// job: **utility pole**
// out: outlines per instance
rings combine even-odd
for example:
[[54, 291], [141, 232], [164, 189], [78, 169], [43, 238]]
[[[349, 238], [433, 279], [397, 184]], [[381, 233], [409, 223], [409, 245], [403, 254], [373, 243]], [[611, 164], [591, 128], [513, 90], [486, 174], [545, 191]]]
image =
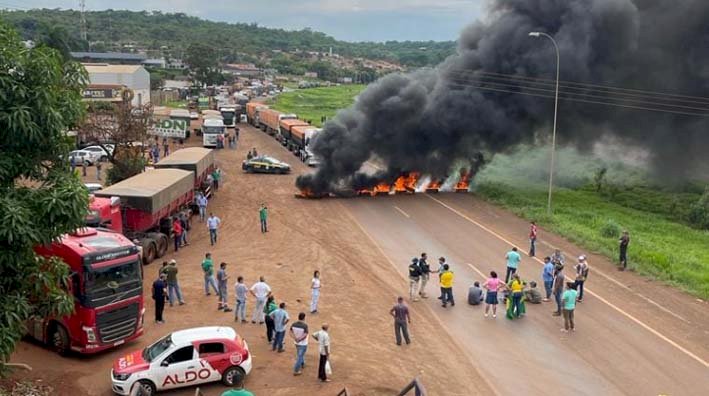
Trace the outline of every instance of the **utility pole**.
[[[88, 42], [87, 35], [87, 27], [85, 15], [85, 6], [86, 8], [85, 0], [80, 0], [80, 13], [81, 17], [80, 24], [80, 31], [81, 39], [84, 41]], [[89, 51], [90, 49], [90, 44], [89, 46]]]

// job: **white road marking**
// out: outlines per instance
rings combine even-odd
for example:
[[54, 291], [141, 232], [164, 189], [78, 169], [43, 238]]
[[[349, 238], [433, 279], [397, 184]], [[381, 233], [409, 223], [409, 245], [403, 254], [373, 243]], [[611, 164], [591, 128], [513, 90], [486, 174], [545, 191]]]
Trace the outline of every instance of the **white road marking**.
[[393, 207], [407, 218], [410, 218], [410, 214], [409, 216], [407, 213], [397, 206], [393, 206]]
[[467, 265], [476, 272], [482, 277], [483, 281], [488, 277], [476, 267], [472, 264], [470, 263], [466, 263], [466, 265]]
[[[709, 363], [687, 349], [678, 344], [669, 338], [609, 301], [587, 288], [584, 288], [585, 292], [595, 297], [599, 300], [648, 331], [677, 349], [701, 364], [705, 367], [709, 369]], [[463, 213], [430, 195], [427, 194], [426, 196], [459, 216], [472, 223], [511, 246], [517, 246], [506, 238], [478, 222], [472, 219]], [[535, 257], [532, 258], [539, 263], [544, 263]], [[523, 249], [518, 248], [521, 253], [525, 254]]]

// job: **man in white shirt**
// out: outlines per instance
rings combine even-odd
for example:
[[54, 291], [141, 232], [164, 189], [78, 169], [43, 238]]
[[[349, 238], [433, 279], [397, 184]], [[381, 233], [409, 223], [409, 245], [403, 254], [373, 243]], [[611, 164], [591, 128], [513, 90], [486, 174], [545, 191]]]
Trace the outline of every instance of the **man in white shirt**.
[[326, 367], [329, 359], [330, 349], [330, 337], [328, 331], [329, 327], [328, 324], [323, 324], [321, 330], [313, 334], [313, 336], [319, 343], [319, 353], [320, 357], [319, 362], [318, 377], [321, 382], [330, 382], [331, 380], [327, 378]]
[[256, 323], [258, 317], [259, 324], [263, 324], [265, 319], [264, 309], [266, 301], [268, 297], [271, 293], [271, 289], [269, 285], [265, 283], [265, 279], [262, 275], [258, 282], [251, 286], [250, 292], [256, 299], [256, 305], [253, 312], [252, 317], [252, 323]]
[[210, 217], [207, 219], [207, 223], [210, 235], [210, 239], [211, 245], [214, 245], [217, 241], [217, 231], [220, 225], [221, 221], [221, 220], [212, 213], [210, 213]]
[[199, 209], [200, 222], [204, 222], [206, 217], [206, 209], [208, 204], [208, 200], [206, 196], [202, 193], [200, 193], [197, 199], [197, 202]]
[[298, 321], [292, 324], [290, 330], [296, 349], [296, 360], [294, 368], [294, 375], [301, 375], [304, 364], [304, 360], [308, 344], [308, 327], [304, 320], [306, 316], [305, 312], [300, 312], [298, 316]]

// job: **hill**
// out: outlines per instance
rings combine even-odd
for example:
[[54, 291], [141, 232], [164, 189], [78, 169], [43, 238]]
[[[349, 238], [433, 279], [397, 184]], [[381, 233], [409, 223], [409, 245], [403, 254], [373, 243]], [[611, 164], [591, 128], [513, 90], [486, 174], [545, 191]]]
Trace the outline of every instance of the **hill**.
[[307, 29], [291, 31], [261, 27], [256, 24], [213, 22], [181, 13], [141, 12], [114, 10], [86, 12], [88, 42], [80, 40], [80, 13], [74, 10], [37, 9], [25, 11], [0, 11], [0, 18], [16, 28], [24, 39], [32, 40], [50, 30], [62, 30], [66, 32], [69, 46], [72, 50], [87, 50], [90, 42], [92, 51], [118, 51], [144, 47], [150, 56], [158, 57], [164, 55], [180, 58], [184, 50], [193, 42], [210, 43], [218, 49], [226, 62], [250, 62], [266, 66], [273, 52], [315, 51], [324, 53], [331, 50], [339, 55], [394, 62], [411, 67], [435, 65], [455, 51], [455, 42], [404, 42], [390, 41], [383, 43], [366, 42], [354, 43], [337, 40], [323, 33]]

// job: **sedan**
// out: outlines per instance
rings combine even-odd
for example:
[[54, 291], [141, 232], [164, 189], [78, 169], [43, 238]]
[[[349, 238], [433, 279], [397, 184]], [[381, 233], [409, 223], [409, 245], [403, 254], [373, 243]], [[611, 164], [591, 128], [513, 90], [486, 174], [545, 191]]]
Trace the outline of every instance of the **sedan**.
[[98, 157], [102, 161], [107, 161], [109, 157], [113, 153], [114, 147], [112, 144], [107, 144], [103, 146], [96, 145], [84, 147], [82, 150], [89, 151], [93, 153], [95, 157]]
[[286, 174], [290, 172], [291, 168], [289, 164], [268, 156], [258, 156], [248, 160], [243, 161], [242, 165], [242, 169], [248, 173], [269, 173]]
[[81, 166], [83, 164], [90, 166], [97, 162], [101, 157], [89, 151], [83, 150], [74, 150], [69, 153], [69, 160], [71, 161], [73, 157], [74, 162], [77, 166]]

